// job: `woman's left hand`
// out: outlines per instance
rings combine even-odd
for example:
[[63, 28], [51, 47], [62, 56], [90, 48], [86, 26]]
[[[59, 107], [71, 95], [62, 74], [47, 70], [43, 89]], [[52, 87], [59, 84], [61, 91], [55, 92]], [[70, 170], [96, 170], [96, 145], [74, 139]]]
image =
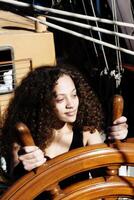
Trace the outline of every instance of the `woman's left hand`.
[[119, 118], [114, 121], [112, 126], [110, 127], [109, 128], [109, 134], [108, 139], [113, 140], [111, 139], [116, 139], [121, 140], [126, 138], [128, 133], [128, 131], [127, 118], [123, 116]]

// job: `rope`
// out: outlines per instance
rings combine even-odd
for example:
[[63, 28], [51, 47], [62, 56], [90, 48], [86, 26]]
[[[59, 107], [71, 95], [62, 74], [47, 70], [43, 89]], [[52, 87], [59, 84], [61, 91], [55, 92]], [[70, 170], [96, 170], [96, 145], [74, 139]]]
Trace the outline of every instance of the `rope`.
[[[105, 63], [105, 73], [108, 73], [109, 69], [108, 63], [105, 52], [104, 47], [101, 43], [101, 48], [103, 55]], [[96, 17], [95, 10], [94, 9], [93, 2], [94, 1], [90, 0], [91, 5], [94, 17]], [[98, 31], [99, 40], [102, 41], [102, 38], [100, 32]], [[97, 20], [95, 23], [97, 28], [99, 27]]]
[[[56, 9], [44, 7], [36, 5], [34, 5], [34, 8], [39, 10], [42, 11], [46, 11], [52, 13], [59, 14], [71, 17], [76, 17], [80, 19], [84, 19], [88, 20], [95, 21], [102, 23], [112, 24], [113, 25], [115, 24], [119, 26], [122, 26], [134, 28], [134, 24], [130, 23], [121, 22], [117, 21], [110, 20], [102, 18], [95, 17], [91, 16], [81, 15], [83, 14], [77, 14], [72, 12], [64, 11]], [[4, 2], [10, 4], [22, 7], [29, 8], [30, 6], [30, 4], [16, 1], [14, 0], [0, 0], [0, 2]]]
[[107, 34], [120, 37], [123, 38], [134, 40], [134, 36], [129, 35], [113, 31], [98, 27], [85, 24], [80, 22], [76, 22], [71, 20], [59, 18], [58, 17], [54, 17], [47, 15], [49, 16], [45, 16], [46, 18], [61, 22], [68, 24], [72, 24], [71, 25], [82, 27], [80, 28], [91, 29], [93, 31], [101, 32]]
[[[114, 72], [113, 73], [114, 76], [116, 81], [116, 88], [118, 88], [121, 82], [121, 71], [123, 71], [122, 65], [121, 52], [117, 50], [116, 51], [117, 63], [116, 70], [117, 68], [117, 73], [116, 71]], [[115, 0], [112, 1], [112, 6], [113, 20], [117, 20], [117, 13], [116, 8], [117, 10], [117, 5], [115, 1]], [[120, 44], [119, 37], [115, 36], [115, 42], [116, 46], [120, 46]], [[116, 25], [114, 25], [114, 28], [115, 32], [118, 32], [118, 26]]]
[[[115, 0], [113, 2], [112, 0], [112, 5], [113, 15], [113, 19], [116, 20], [117, 20], [117, 11], [116, 10], [117, 8]], [[117, 57], [117, 63], [118, 63], [117, 67], [121, 67], [122, 70], [122, 62], [121, 55], [120, 51], [117, 51], [116, 49]], [[119, 36], [118, 38], [116, 34], [115, 36], [115, 42], [117, 46], [121, 46], [120, 45]], [[118, 32], [118, 26], [116, 25], [114, 25], [114, 28], [115, 32]], [[120, 71], [120, 68], [118, 68], [118, 71]]]
[[[95, 53], [98, 59], [99, 55], [98, 57], [98, 52], [96, 46], [96, 45], [93, 41], [93, 45]], [[84, 0], [82, 0], [82, 2], [84, 10], [86, 16], [88, 16], [85, 4]], [[91, 37], [93, 37], [92, 30], [90, 28], [90, 33]], [[91, 27], [89, 23], [89, 20], [87, 20], [88, 27], [89, 25]]]
[[32, 20], [35, 21], [39, 22], [52, 28], [65, 32], [70, 34], [84, 39], [90, 41], [94, 42], [98, 44], [101, 44], [110, 48], [115, 49], [116, 49], [125, 53], [132, 55], [134, 55], [134, 51], [129, 50], [124, 48], [118, 47], [112, 44], [106, 43], [108, 42], [101, 41], [97, 39], [87, 36], [81, 33], [75, 32], [77, 31], [70, 30], [66, 28], [64, 28], [60, 26], [53, 24], [52, 23], [43, 21], [30, 16], [26, 16], [27, 18]]

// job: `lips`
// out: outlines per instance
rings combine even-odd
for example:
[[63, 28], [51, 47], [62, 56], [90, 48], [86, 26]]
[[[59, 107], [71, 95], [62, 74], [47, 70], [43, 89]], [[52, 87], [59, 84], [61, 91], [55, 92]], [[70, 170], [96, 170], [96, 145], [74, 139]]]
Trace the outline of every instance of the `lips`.
[[76, 113], [76, 111], [71, 111], [64, 113], [68, 116], [74, 116]]

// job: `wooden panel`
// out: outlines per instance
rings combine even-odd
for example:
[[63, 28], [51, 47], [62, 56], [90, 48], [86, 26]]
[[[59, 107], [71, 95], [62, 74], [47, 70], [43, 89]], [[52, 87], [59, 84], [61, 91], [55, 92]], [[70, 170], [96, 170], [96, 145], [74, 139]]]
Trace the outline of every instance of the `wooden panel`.
[[[14, 67], [15, 77], [14, 75], [15, 81], [15, 85], [18, 85], [22, 79], [28, 72], [31, 68], [35, 68], [44, 65], [48, 65], [52, 66], [56, 64], [55, 49], [54, 42], [53, 33], [44, 30], [47, 30], [44, 27], [43, 32], [36, 32], [35, 27], [35, 23], [21, 16], [14, 14], [10, 12], [2, 11], [0, 11], [0, 46], [1, 48], [6, 47], [11, 47], [12, 49], [12, 53], [13, 61], [24, 60], [28, 60], [30, 61], [15, 62]], [[11, 94], [6, 95], [2, 94], [0, 94], [0, 109], [2, 114], [3, 112], [6, 107], [8, 103], [8, 99], [10, 98]]]

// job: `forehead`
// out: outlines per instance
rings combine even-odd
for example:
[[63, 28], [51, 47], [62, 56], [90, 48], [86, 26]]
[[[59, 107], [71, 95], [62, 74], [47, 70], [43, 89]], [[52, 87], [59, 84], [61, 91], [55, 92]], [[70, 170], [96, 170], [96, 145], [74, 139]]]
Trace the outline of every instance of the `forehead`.
[[75, 87], [74, 83], [72, 79], [69, 75], [64, 75], [66, 74], [62, 75], [61, 78], [60, 76], [56, 83], [55, 88], [54, 86], [54, 91], [58, 94], [64, 94], [70, 92], [75, 89]]

